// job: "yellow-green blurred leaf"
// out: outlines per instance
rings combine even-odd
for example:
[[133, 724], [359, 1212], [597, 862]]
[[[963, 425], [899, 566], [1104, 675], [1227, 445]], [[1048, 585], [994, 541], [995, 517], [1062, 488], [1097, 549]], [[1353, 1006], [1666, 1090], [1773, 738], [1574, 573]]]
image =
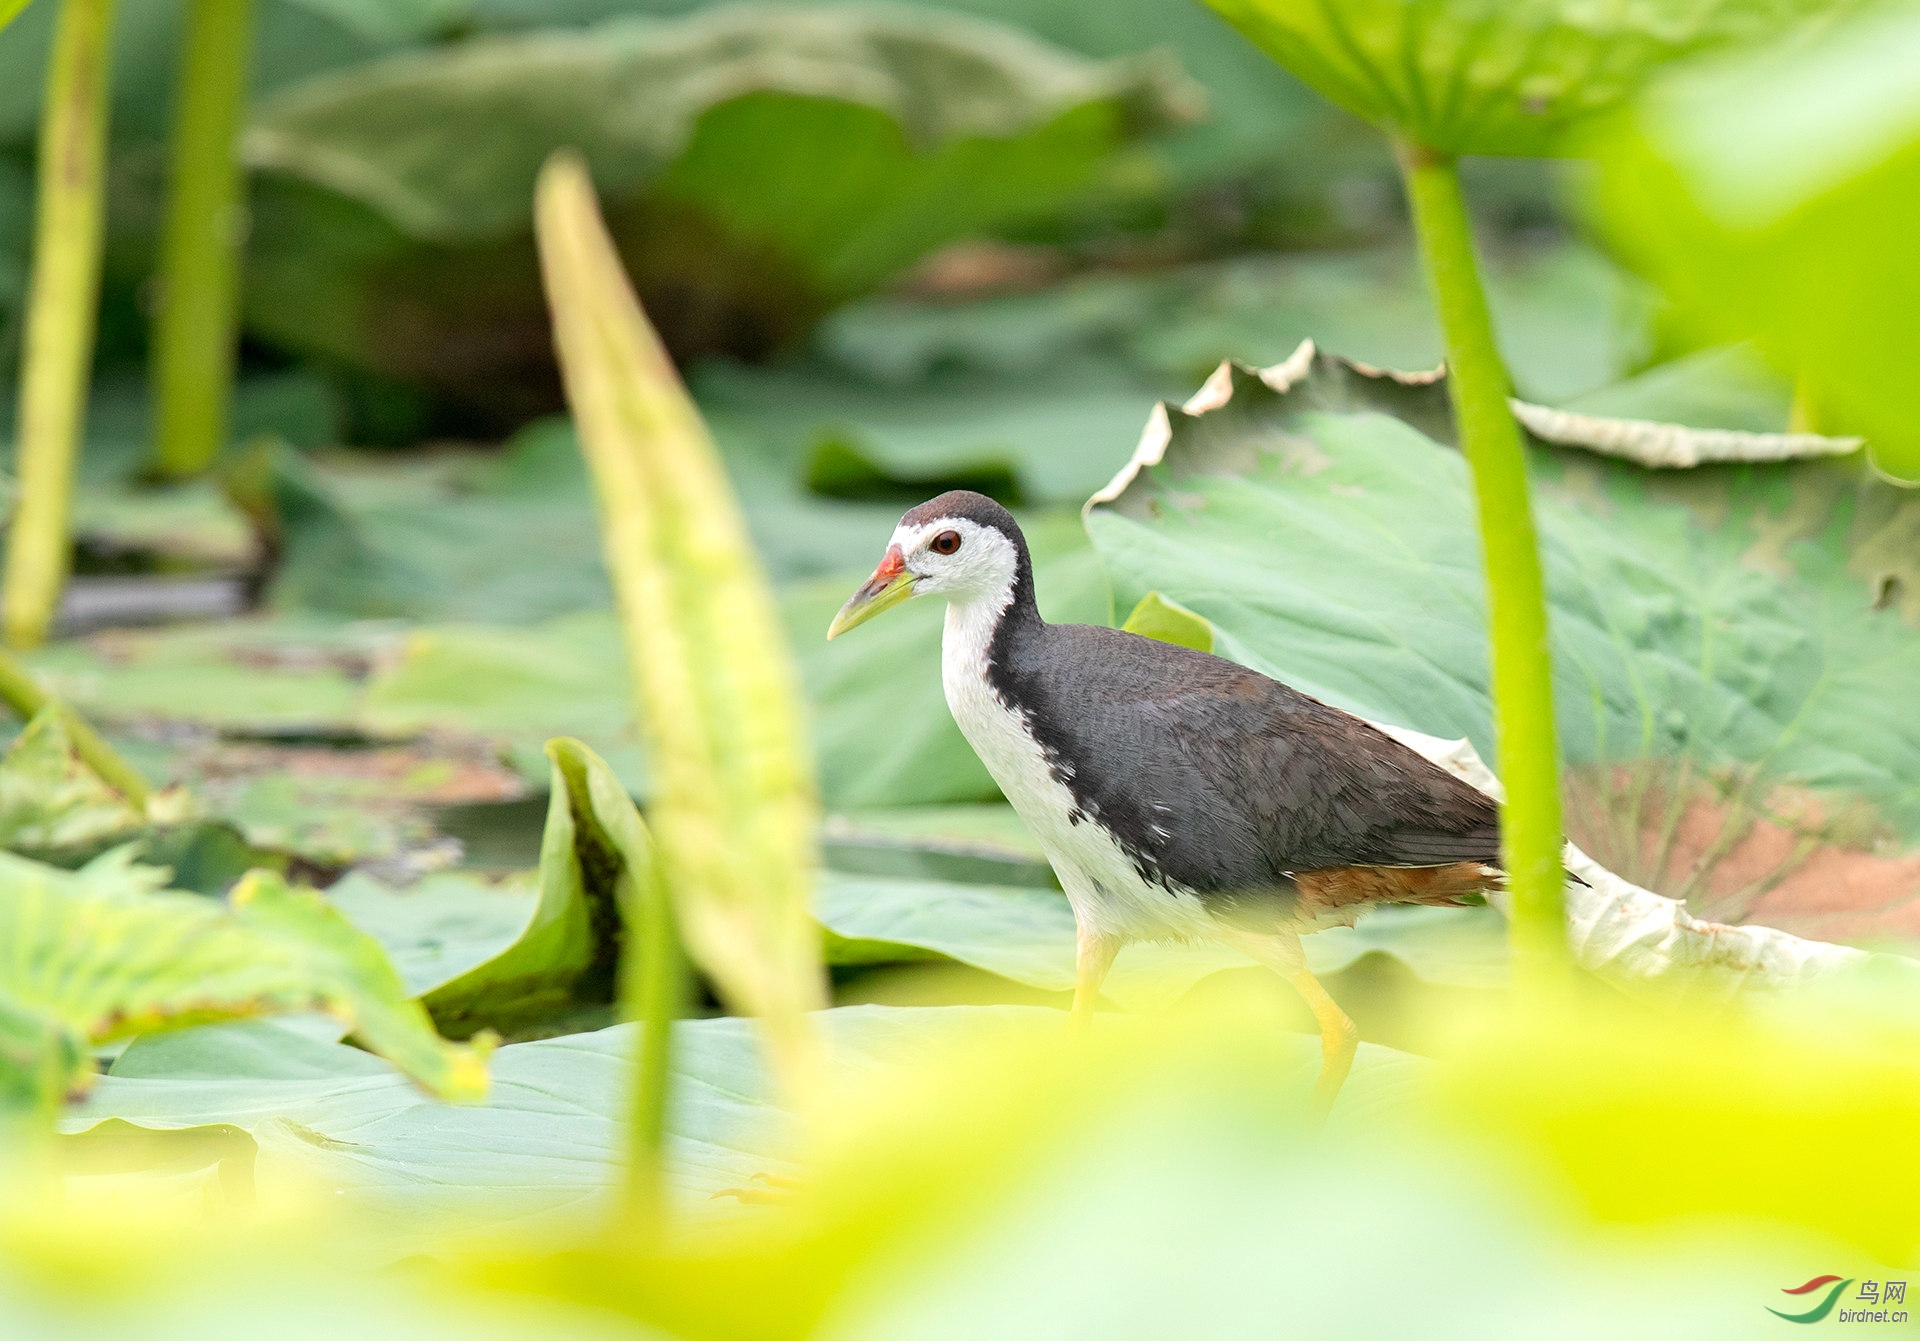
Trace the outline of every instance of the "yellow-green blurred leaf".
[[633, 293], [599, 214], [585, 164], [575, 156], [556, 156], [542, 172], [536, 207], [537, 231], [563, 377], [596, 489], [606, 550], [655, 778], [649, 814], [686, 947], [733, 1007], [762, 1017], [782, 1081], [803, 1088], [816, 1068], [807, 1013], [825, 1001], [817, 932], [807, 905], [817, 861], [817, 809], [794, 664], [776, 610], [712, 440]]
[[1753, 338], [1808, 390], [1822, 425], [1863, 434], [1884, 470], [1920, 480], [1920, 383], [1912, 373], [1920, 358], [1920, 255], [1911, 242], [1920, 207], [1920, 8], [1897, 4], [1877, 7], [1808, 41], [1690, 66], [1662, 80], [1600, 139], [1601, 205], [1610, 228], [1682, 307], [1723, 335]]
[[[208, 1021], [319, 1008], [337, 1016], [367, 1048], [389, 1059], [424, 1088], [444, 1097], [473, 1098], [485, 1089], [484, 1051], [452, 1047], [436, 1036], [424, 1011], [410, 999], [378, 944], [357, 930], [313, 892], [290, 890], [279, 877], [257, 870], [237, 887], [226, 906], [197, 895], [153, 890], [159, 874], [111, 855], [74, 874], [0, 853], [0, 942], [8, 951], [0, 966], [0, 987], [16, 1008], [61, 1024], [74, 1037], [97, 1043]], [[87, 1070], [78, 1065], [61, 1078], [65, 1088], [84, 1084]]]

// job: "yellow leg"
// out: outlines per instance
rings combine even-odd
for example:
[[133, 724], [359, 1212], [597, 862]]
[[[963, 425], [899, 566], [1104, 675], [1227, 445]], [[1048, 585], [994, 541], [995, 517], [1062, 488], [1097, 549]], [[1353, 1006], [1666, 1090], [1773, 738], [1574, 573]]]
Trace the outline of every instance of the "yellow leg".
[[1076, 1036], [1083, 1036], [1089, 1031], [1101, 986], [1121, 946], [1120, 938], [1099, 934], [1082, 927], [1078, 929], [1076, 963], [1076, 985], [1071, 1014], [1071, 1029]]
[[1358, 1028], [1310, 972], [1303, 967], [1289, 977], [1290, 983], [1312, 1011], [1320, 1030], [1323, 1054], [1323, 1063], [1313, 1091], [1311, 1109], [1315, 1122], [1324, 1121], [1352, 1065], [1358, 1042]]

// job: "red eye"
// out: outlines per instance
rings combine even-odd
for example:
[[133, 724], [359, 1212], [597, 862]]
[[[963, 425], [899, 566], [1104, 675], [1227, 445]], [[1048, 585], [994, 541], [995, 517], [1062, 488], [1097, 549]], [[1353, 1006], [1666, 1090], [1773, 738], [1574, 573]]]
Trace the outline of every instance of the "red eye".
[[962, 542], [960, 534], [956, 531], [948, 530], [937, 535], [930, 543], [930, 547], [937, 553], [944, 555], [954, 554], [960, 547]]

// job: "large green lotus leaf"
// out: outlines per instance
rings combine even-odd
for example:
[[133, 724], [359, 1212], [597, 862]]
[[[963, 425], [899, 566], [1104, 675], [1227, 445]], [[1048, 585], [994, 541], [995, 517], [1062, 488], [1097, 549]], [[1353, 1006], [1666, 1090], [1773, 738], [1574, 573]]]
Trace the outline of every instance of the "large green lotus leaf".
[[538, 899], [516, 937], [496, 954], [427, 992], [422, 1000], [444, 1033], [465, 1038], [483, 1028], [520, 1033], [572, 1014], [609, 1007], [617, 996], [617, 974], [629, 911], [625, 904], [634, 880], [650, 877], [654, 858], [644, 824], [624, 788], [603, 760], [578, 741], [558, 738], [547, 745], [552, 767], [548, 815], [541, 847]]
[[47, 688], [95, 721], [120, 722], [159, 719], [236, 732], [272, 735], [336, 736], [356, 729], [357, 679], [379, 641], [369, 635], [295, 621], [249, 622], [147, 631], [120, 631], [52, 645], [31, 655], [30, 664]]
[[[1252, 173], [1284, 172], [1295, 178], [1314, 171], [1331, 143], [1347, 149], [1350, 129], [1366, 133], [1189, 0], [1111, 0], [1095, 6], [1075, 0], [944, 0], [935, 7], [1001, 22], [1095, 59], [1133, 56], [1156, 47], [1170, 48], [1206, 93], [1207, 115], [1171, 134], [1157, 147], [1172, 180], [1154, 185], [1177, 190]], [[706, 0], [472, 0], [469, 18], [481, 29], [516, 30], [596, 21], [627, 14], [677, 15], [706, 7]]]
[[[782, 606], [791, 639], [799, 652], [813, 719], [813, 736], [825, 802], [832, 807], [902, 806], [998, 799], [998, 790], [951, 719], [940, 682], [940, 645], [944, 603], [932, 599], [914, 602], [848, 636], [828, 644], [824, 633], [834, 614], [865, 575], [853, 572], [842, 578], [805, 583], [794, 589]], [[1105, 576], [1079, 530], [1066, 516], [1034, 519], [1028, 529], [1043, 614], [1057, 622], [1109, 623], [1111, 615]], [[890, 522], [874, 527], [869, 547], [876, 563], [892, 530]]]
[[610, 598], [590, 496], [571, 433], [544, 428], [515, 438], [504, 457], [459, 452], [416, 461], [339, 453], [319, 462], [285, 450], [271, 454], [273, 503], [281, 538], [281, 555], [267, 599], [282, 612], [317, 611], [328, 615], [520, 623], [607, 605]]
[[[380, 1216], [380, 1255], [423, 1246], [422, 1234], [456, 1224], [464, 1232], [485, 1233], [506, 1226], [541, 1234], [594, 1224], [608, 1210], [621, 1176], [632, 1025], [509, 1046], [492, 1057], [493, 1084], [485, 1104], [446, 1108], [427, 1104], [403, 1083], [370, 1072], [364, 1055], [334, 1045], [168, 1040], [179, 1074], [155, 1068], [166, 1056], [151, 1051], [136, 1075], [108, 1074], [62, 1125], [73, 1132], [116, 1118], [159, 1130], [230, 1123], [250, 1130], [260, 1146], [255, 1179], [264, 1197], [285, 1186], [333, 1188], [344, 1205]], [[731, 1215], [736, 1204], [711, 1199], [715, 1192], [746, 1185], [754, 1174], [794, 1169], [791, 1118], [772, 1106], [753, 1021], [715, 1017], [676, 1023], [666, 1150], [669, 1184], [687, 1216]], [[851, 1077], [916, 1060], [969, 1033], [998, 1030], [1057, 1036], [1065, 1021], [1061, 1011], [1010, 1007], [899, 1008], [861, 1005], [824, 1011], [817, 1017], [835, 1070]], [[1365, 1044], [1343, 1105], [1396, 1102], [1413, 1061]], [[1317, 1062], [1317, 1043], [1303, 1034], [1278, 1041], [1303, 1090]], [[223, 1069], [219, 1054], [230, 1049], [234, 1060]]]
[[[1578, 453], [1534, 455], [1562, 744], [1569, 762], [1684, 761], [1699, 773], [1729, 776], [1749, 799], [1782, 782], [1869, 804], [1905, 840], [1920, 839], [1920, 723], [1910, 710], [1920, 647], [1902, 576], [1912, 563], [1898, 540], [1912, 533], [1920, 500], [1875, 481], [1854, 459], [1655, 472]], [[1349, 371], [1326, 361], [1271, 372], [1282, 391], [1243, 368], [1210, 383], [1206, 411], [1162, 410], [1133, 465], [1088, 519], [1123, 602], [1157, 588], [1211, 620], [1218, 651], [1363, 715], [1492, 748], [1479, 554], [1463, 460], [1399, 417], [1433, 425], [1432, 400], [1445, 385], [1352, 384]]]
[[1913, 72], [1920, 63], [1920, 11], [1897, 5], [1875, 7], [1809, 41], [1680, 70], [1657, 86], [1598, 142], [1603, 168], [1599, 199], [1611, 230], [1678, 302], [1724, 334], [1751, 336], [1804, 385], [1822, 418], [1867, 435], [1883, 468], [1909, 479], [1920, 478], [1920, 397], [1911, 371], [1920, 348], [1911, 315], [1920, 303], [1920, 260], [1911, 244], [1911, 221], [1920, 211], [1920, 98]]
[[455, 732], [491, 742], [522, 775], [535, 784], [547, 776], [544, 742], [561, 735], [582, 738], [608, 761], [631, 792], [644, 793], [647, 787], [642, 752], [630, 724], [632, 700], [618, 622], [609, 610], [559, 616], [529, 628], [474, 624], [428, 626], [408, 632], [397, 655], [381, 665], [366, 683], [358, 720], [375, 735]]
[[268, 101], [246, 135], [248, 159], [265, 173], [250, 250], [248, 324], [274, 341], [437, 390], [502, 415], [558, 403], [529, 228], [533, 175], [555, 147], [571, 146], [585, 154], [639, 293], [677, 358], [717, 349], [755, 355], [791, 343], [833, 304], [872, 288], [941, 242], [1049, 213], [1076, 196], [1124, 143], [1183, 114], [1191, 89], [1158, 58], [1097, 65], [1008, 29], [936, 10], [730, 6], [672, 21], [619, 21], [592, 30], [486, 37], [317, 79]]
[[[128, 864], [123, 851], [74, 875], [9, 855], [0, 861], [0, 940], [9, 950], [0, 970], [0, 988], [11, 1004], [58, 1024], [72, 1037], [97, 1044], [208, 1021], [321, 1008], [347, 1023], [361, 1041], [431, 1091], [447, 1097], [475, 1097], [485, 1089], [484, 1052], [452, 1047], [436, 1036], [424, 1011], [410, 999], [380, 947], [309, 891], [290, 891], [278, 877], [258, 871], [239, 886], [224, 906], [197, 895], [154, 891], [164, 874]], [[62, 1090], [84, 1086], [88, 1074], [82, 1069], [58, 1077]]]
[[1662, 63], [1693, 52], [1773, 34], [1795, 19], [1833, 7], [1828, 0], [1634, 0], [1601, 6], [1579, 0], [1208, 0], [1212, 7], [1287, 68], [1336, 102], [1413, 142], [1447, 153], [1529, 155], [1552, 153], [1566, 130], [1631, 96]]
[[[617, 1027], [503, 1047], [492, 1056], [493, 1085], [485, 1105], [430, 1109], [404, 1084], [377, 1073], [355, 1049], [311, 1041], [263, 1040], [202, 1029], [149, 1047], [136, 1068], [105, 1077], [62, 1126], [76, 1131], [113, 1117], [160, 1129], [228, 1122], [247, 1128], [261, 1141], [260, 1180], [318, 1174], [359, 1204], [428, 1220], [437, 1212], [456, 1211], [466, 1223], [501, 1224], [526, 1215], [544, 1224], [580, 1222], [604, 1205], [619, 1180], [632, 1026]], [[753, 1022], [738, 1017], [680, 1021], [675, 1026], [667, 1153], [670, 1179], [692, 1209], [712, 1209], [711, 1194], [790, 1164], [787, 1120], [771, 1107]], [[972, 1010], [857, 1007], [823, 1013], [833, 1054], [850, 1063], [878, 1060], [965, 1024]], [[1058, 1025], [1058, 1012], [1001, 1010], [987, 1015], [1032, 1017], [1036, 1025]]]

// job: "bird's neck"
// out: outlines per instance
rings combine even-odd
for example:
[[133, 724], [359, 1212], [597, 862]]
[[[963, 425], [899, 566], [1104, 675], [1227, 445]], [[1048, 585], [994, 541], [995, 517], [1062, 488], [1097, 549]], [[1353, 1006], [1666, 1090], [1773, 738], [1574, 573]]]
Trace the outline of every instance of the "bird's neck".
[[948, 600], [943, 639], [943, 660], [949, 669], [983, 673], [989, 663], [1000, 661], [1012, 645], [1044, 628], [1038, 611], [1030, 562], [1023, 549], [1012, 577], [1000, 589]]

